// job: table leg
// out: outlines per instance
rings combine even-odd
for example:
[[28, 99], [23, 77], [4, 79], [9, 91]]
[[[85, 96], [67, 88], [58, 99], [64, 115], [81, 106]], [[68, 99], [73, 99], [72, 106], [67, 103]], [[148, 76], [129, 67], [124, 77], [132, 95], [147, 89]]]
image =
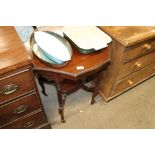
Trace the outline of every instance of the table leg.
[[58, 99], [59, 105], [59, 110], [58, 110], [61, 117], [61, 122], [64, 123], [66, 122], [64, 118], [64, 109], [65, 101], [65, 97], [62, 92], [61, 89], [61, 88], [60, 84], [56, 84], [57, 92]]
[[40, 75], [38, 78], [38, 81], [42, 89], [42, 93], [46, 96], [48, 96], [45, 90], [44, 81], [44, 80]]
[[93, 94], [91, 102], [91, 105], [95, 103], [95, 98], [99, 93], [99, 82], [101, 74], [101, 70], [96, 77], [95, 82], [94, 80], [95, 86], [94, 87]]

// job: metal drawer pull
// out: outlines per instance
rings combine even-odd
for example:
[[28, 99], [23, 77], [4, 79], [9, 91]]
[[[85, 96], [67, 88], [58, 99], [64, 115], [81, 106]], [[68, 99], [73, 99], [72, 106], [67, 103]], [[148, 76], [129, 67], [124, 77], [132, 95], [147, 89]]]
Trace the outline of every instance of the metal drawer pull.
[[141, 67], [142, 64], [140, 62], [136, 62], [135, 65], [137, 68]]
[[24, 124], [24, 128], [30, 128], [34, 126], [35, 121], [30, 121]]
[[127, 82], [130, 86], [133, 85], [134, 82], [132, 80], [128, 80]]
[[148, 50], [152, 49], [151, 48], [151, 45], [147, 43], [143, 45], [142, 48]]
[[6, 95], [10, 94], [14, 92], [18, 89], [18, 86], [14, 84], [10, 84], [8, 85], [7, 85], [4, 87], [0, 89], [0, 94]]
[[18, 107], [12, 112], [15, 114], [20, 114], [25, 112], [26, 110], [27, 112], [28, 106], [26, 105], [22, 105]]

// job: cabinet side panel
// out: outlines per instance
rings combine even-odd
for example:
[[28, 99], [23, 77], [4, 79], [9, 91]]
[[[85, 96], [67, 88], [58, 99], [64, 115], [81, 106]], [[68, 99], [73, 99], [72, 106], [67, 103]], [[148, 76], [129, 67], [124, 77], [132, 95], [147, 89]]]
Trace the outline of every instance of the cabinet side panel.
[[119, 71], [120, 67], [122, 64], [123, 53], [125, 49], [125, 47], [120, 44], [115, 40], [113, 38], [112, 44], [111, 42], [110, 46], [109, 50], [110, 48], [111, 60], [111, 64], [108, 69], [104, 72], [103, 73], [103, 74], [100, 81], [100, 92], [103, 97], [107, 102], [109, 97], [110, 99], [112, 92], [112, 91], [115, 85]]

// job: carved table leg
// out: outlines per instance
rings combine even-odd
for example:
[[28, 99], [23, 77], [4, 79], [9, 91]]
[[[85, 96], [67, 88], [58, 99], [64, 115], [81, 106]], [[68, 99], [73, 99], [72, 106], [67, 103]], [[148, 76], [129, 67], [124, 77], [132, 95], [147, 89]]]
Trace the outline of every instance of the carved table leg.
[[40, 75], [38, 78], [38, 81], [42, 89], [42, 93], [46, 96], [48, 96], [45, 90], [44, 81], [44, 80]]
[[92, 100], [91, 101], [91, 105], [95, 103], [95, 98], [99, 93], [99, 82], [101, 74], [101, 71], [100, 71], [94, 82], [95, 84], [93, 92]]
[[95, 98], [99, 93], [99, 88], [96, 86], [95, 86], [92, 98], [91, 103], [91, 105], [95, 103]]
[[60, 84], [57, 83], [56, 85], [57, 91], [58, 100], [59, 104], [59, 110], [58, 110], [61, 117], [61, 122], [64, 123], [66, 122], [64, 118], [64, 110], [65, 100], [66, 98], [63, 93], [62, 93]]

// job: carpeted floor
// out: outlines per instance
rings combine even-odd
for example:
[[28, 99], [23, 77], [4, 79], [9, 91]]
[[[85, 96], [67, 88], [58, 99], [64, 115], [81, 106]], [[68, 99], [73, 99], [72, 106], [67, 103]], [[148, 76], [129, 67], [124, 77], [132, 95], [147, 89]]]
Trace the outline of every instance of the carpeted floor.
[[138, 128], [136, 129], [147, 128], [155, 128], [155, 76], [143, 83], [114, 99], [107, 104], [104, 101], [101, 96], [97, 96], [96, 100], [96, 104], [92, 106], [90, 104], [91, 97], [91, 93], [86, 92], [82, 90], [80, 90], [73, 94], [67, 97], [65, 108], [65, 113], [66, 123], [60, 123], [60, 118], [57, 110], [58, 108], [58, 104], [55, 87], [51, 85], [46, 85], [47, 93], [49, 94], [48, 97], [45, 97], [41, 94], [42, 101], [49, 121], [54, 129], [68, 129], [66, 128], [73, 129], [126, 129], [130, 128], [133, 129]]

